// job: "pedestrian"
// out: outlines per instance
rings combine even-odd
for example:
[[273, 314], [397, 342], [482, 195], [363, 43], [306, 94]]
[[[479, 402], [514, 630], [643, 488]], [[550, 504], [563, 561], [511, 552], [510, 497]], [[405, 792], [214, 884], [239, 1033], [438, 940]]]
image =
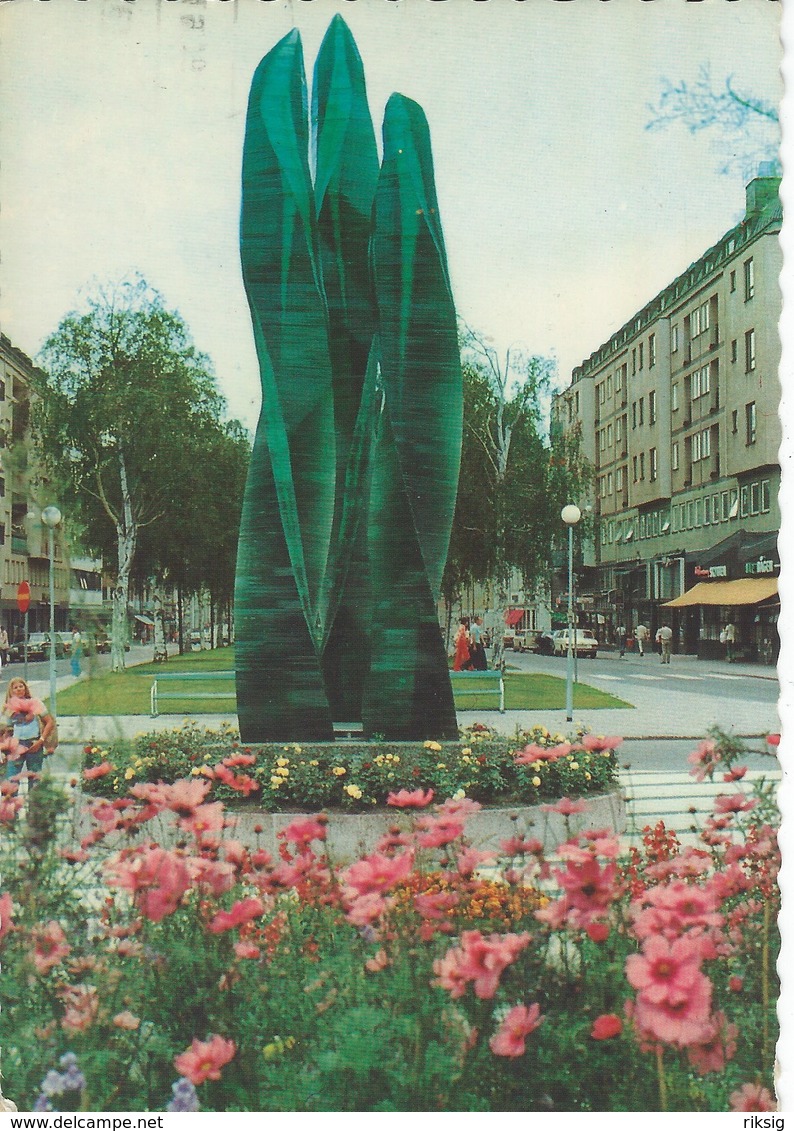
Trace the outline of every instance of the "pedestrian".
[[453, 663], [453, 670], [458, 671], [471, 670], [472, 666], [469, 627], [468, 618], [460, 618], [459, 626], [454, 639], [454, 643], [455, 649]]
[[47, 744], [55, 728], [55, 720], [46, 710], [43, 703], [32, 696], [28, 685], [23, 679], [16, 677], [9, 682], [3, 709], [6, 722], [4, 737], [0, 743], [0, 749], [4, 750], [7, 758], [5, 775], [6, 779], [16, 777], [25, 768], [29, 776], [39, 776], [43, 766], [43, 759], [48, 752]]
[[81, 659], [83, 647], [82, 641], [82, 637], [77, 626], [72, 625], [72, 631], [71, 654], [70, 662], [72, 675], [76, 677], [80, 676], [81, 672]]
[[474, 670], [487, 670], [487, 659], [483, 639], [482, 620], [482, 616], [475, 616], [469, 630], [471, 645], [470, 643], [472, 666]]
[[726, 647], [726, 653], [728, 662], [735, 663], [736, 626], [732, 623], [728, 623], [725, 627], [724, 632]]
[[661, 649], [661, 664], [670, 664], [671, 654], [671, 646], [673, 634], [671, 628], [664, 623], [657, 632], [656, 636], [656, 640], [659, 644]]
[[624, 658], [626, 649], [627, 633], [625, 625], [620, 625], [617, 629], [617, 634], [620, 653], [619, 652], [620, 658]]
[[637, 643], [640, 656], [644, 656], [645, 641], [647, 641], [649, 633], [647, 627], [641, 623], [637, 625], [635, 632], [635, 636]]
[[3, 667], [8, 663], [9, 643], [8, 633], [3, 625], [0, 629], [0, 663]]

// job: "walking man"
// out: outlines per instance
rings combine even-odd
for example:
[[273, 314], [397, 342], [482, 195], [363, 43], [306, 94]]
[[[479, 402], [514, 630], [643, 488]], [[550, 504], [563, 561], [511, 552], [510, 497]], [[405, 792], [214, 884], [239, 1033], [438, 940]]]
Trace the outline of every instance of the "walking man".
[[735, 661], [735, 653], [736, 629], [734, 623], [730, 623], [725, 626], [724, 633], [726, 646], [727, 660], [732, 663]]
[[635, 636], [637, 643], [640, 656], [644, 656], [645, 643], [648, 639], [649, 633], [648, 628], [643, 624], [641, 623], [637, 625], [635, 632]]
[[671, 654], [672, 630], [668, 625], [664, 624], [657, 630], [656, 639], [661, 647], [661, 664], [670, 664]]
[[626, 649], [627, 633], [625, 625], [620, 625], [617, 629], [617, 634], [620, 652], [619, 651], [620, 658], [624, 658]]
[[72, 674], [76, 677], [81, 674], [82, 638], [77, 626], [73, 626], [70, 664]]

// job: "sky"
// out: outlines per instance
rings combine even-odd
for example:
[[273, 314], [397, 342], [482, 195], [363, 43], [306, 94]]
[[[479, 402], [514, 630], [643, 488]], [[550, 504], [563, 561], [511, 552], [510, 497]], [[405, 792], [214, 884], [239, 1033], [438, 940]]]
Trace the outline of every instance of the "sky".
[[34, 357], [46, 336], [96, 285], [139, 271], [185, 319], [199, 348], [210, 356], [231, 414], [254, 428], [261, 391], [238, 255], [239, 179], [248, 84], [259, 59], [295, 26], [301, 31], [309, 77], [324, 30], [335, 11], [344, 13], [364, 60], [371, 111], [378, 136], [385, 102], [395, 89], [419, 101], [429, 119], [440, 208], [458, 314], [502, 351], [516, 346], [558, 358], [560, 386], [569, 383], [571, 370], [743, 216], [744, 179], [721, 175], [707, 134], [690, 135], [681, 126], [655, 133], [645, 129], [663, 77], [692, 80], [706, 63], [717, 83], [732, 74], [736, 86], [776, 103], [781, 96], [779, 5], [763, 0], [642, 3], [638, 0], [524, 0], [395, 0], [9, 0], [0, 7], [0, 327], [16, 346]]

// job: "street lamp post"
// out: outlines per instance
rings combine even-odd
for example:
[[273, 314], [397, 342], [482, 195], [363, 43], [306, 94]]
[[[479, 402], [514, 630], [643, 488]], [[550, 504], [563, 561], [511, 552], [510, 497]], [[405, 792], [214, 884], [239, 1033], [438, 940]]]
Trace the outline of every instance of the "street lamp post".
[[55, 635], [55, 596], [54, 573], [54, 529], [60, 524], [62, 517], [60, 510], [54, 506], [48, 506], [42, 511], [41, 516], [42, 522], [48, 527], [48, 545], [50, 569], [49, 574], [50, 608], [50, 646], [49, 650], [50, 688], [49, 712], [52, 717], [56, 718], [56, 658]]
[[568, 504], [562, 510], [561, 515], [563, 522], [568, 526], [568, 639], [566, 685], [566, 718], [569, 723], [573, 718], [573, 674], [575, 643], [575, 635], [573, 593], [573, 528], [579, 521], [581, 517], [580, 509], [574, 504]]

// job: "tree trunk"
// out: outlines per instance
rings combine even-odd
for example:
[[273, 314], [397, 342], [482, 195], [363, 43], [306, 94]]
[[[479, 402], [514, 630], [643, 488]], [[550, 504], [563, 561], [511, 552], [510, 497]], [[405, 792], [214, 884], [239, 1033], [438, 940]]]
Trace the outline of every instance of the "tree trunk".
[[177, 627], [178, 647], [179, 655], [184, 654], [183, 641], [183, 599], [181, 586], [177, 587]]
[[122, 504], [122, 518], [116, 522], [116, 528], [118, 543], [118, 569], [116, 585], [114, 590], [111, 643], [111, 671], [125, 671], [125, 647], [129, 633], [128, 616], [129, 581], [137, 540], [137, 525], [134, 520], [124, 457], [121, 451], [119, 457], [119, 468]]
[[159, 587], [155, 586], [152, 593], [153, 622], [154, 620], [153, 639], [154, 651], [153, 658], [155, 662], [167, 660], [167, 650], [164, 625], [164, 617], [163, 602]]

